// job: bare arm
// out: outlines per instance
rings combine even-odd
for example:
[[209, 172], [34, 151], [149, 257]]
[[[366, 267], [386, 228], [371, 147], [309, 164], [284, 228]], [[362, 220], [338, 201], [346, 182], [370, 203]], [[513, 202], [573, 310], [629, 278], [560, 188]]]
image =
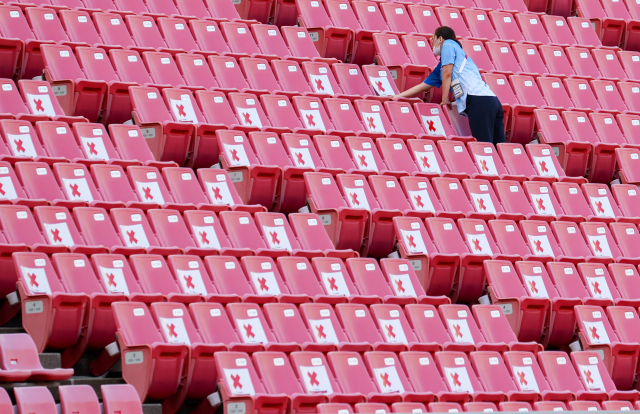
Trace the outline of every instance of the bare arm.
[[432, 85], [428, 85], [424, 83], [421, 83], [395, 96], [398, 97], [412, 97], [421, 93], [429, 90], [433, 87]]
[[450, 88], [452, 80], [452, 74], [453, 64], [448, 64], [450, 65], [442, 66], [442, 103], [440, 103], [444, 105], [446, 104], [450, 104], [449, 95]]

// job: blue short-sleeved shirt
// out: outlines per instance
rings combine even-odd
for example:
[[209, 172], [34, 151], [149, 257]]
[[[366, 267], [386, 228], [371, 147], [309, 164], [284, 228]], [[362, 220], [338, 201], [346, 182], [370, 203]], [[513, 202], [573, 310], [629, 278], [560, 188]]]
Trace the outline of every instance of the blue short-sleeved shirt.
[[[440, 63], [435, 68], [423, 83], [436, 87], [441, 87], [442, 83], [442, 65], [446, 65], [453, 64], [452, 77], [452, 82], [459, 78], [464, 94], [461, 98], [456, 99], [458, 110], [462, 115], [466, 107], [466, 103], [467, 95], [484, 96], [495, 96], [491, 89], [483, 80], [476, 65], [472, 60], [454, 40], [445, 40], [442, 46]], [[460, 69], [466, 57], [466, 62], [461, 74]]]

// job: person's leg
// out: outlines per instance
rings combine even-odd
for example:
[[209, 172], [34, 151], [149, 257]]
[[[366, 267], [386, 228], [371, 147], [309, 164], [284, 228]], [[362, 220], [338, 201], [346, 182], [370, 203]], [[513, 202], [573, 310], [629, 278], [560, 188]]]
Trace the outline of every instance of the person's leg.
[[501, 103], [497, 97], [494, 98], [497, 107], [496, 112], [496, 116], [494, 124], [493, 142], [495, 146], [500, 143], [505, 143], [506, 141], [504, 122], [504, 114]]
[[470, 95], [467, 98], [466, 112], [468, 116], [469, 124], [472, 135], [477, 141], [493, 143], [494, 127], [496, 116], [494, 108], [495, 105], [488, 99], [493, 97], [476, 96]]

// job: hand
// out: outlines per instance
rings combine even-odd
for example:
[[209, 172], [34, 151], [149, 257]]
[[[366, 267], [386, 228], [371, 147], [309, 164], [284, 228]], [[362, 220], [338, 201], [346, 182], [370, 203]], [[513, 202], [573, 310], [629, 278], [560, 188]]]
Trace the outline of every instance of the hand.
[[451, 103], [448, 96], [443, 96], [441, 104], [441, 106], [450, 105]]

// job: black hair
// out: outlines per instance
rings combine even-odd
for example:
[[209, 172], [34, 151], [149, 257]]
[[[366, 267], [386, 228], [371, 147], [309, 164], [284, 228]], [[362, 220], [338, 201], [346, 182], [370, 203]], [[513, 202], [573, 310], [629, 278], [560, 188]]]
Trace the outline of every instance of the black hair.
[[435, 30], [434, 35], [435, 36], [443, 38], [445, 40], [452, 40], [455, 42], [462, 48], [462, 45], [456, 40], [456, 36], [454, 30], [451, 28], [447, 26], [441, 26]]

